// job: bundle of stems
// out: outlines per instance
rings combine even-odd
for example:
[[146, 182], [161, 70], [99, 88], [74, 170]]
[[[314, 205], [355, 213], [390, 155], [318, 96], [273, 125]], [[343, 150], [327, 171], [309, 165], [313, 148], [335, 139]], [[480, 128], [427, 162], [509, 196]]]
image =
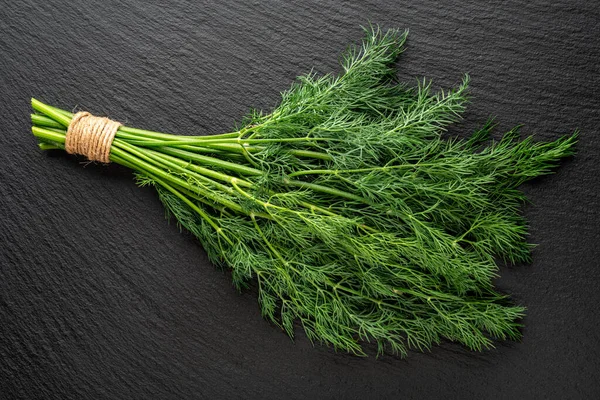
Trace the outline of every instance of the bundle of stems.
[[[496, 140], [489, 138], [495, 123], [489, 122], [466, 139], [442, 137], [447, 126], [458, 119], [466, 106], [468, 77], [454, 90], [433, 92], [427, 80], [413, 86], [396, 81], [395, 62], [403, 47], [407, 33], [369, 27], [361, 44], [351, 47], [342, 58], [342, 71], [338, 76], [309, 74], [298, 78], [271, 113], [252, 112], [240, 129], [230, 133], [204, 136], [174, 135], [120, 126], [110, 150], [110, 160], [135, 170], [139, 185], [154, 185], [169, 214], [200, 240], [213, 263], [231, 269], [235, 287], [242, 288], [255, 280], [263, 315], [293, 337], [296, 320], [309, 338], [362, 356], [364, 341], [375, 341], [378, 351], [405, 354], [408, 348], [424, 350], [446, 338], [478, 351], [493, 346], [494, 339], [519, 339], [523, 310], [493, 288], [498, 262], [529, 262], [531, 245], [526, 242], [526, 222], [518, 209], [526, 199], [517, 186], [530, 179], [550, 172], [560, 158], [573, 154], [576, 133], [551, 142], [536, 142], [530, 137], [520, 141], [517, 127]], [[33, 132], [43, 150], [64, 149], [66, 129], [74, 114], [32, 99]]]

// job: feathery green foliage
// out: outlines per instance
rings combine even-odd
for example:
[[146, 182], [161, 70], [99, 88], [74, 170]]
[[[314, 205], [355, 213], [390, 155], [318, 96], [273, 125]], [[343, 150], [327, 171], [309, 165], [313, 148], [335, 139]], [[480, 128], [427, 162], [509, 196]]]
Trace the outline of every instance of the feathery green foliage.
[[[526, 222], [518, 211], [525, 198], [517, 187], [527, 180], [550, 172], [560, 158], [571, 155], [577, 134], [546, 143], [520, 139], [517, 127], [497, 141], [489, 139], [494, 125], [491, 121], [467, 139], [446, 139], [441, 136], [449, 124], [458, 120], [466, 105], [468, 77], [455, 90], [433, 92], [428, 81], [413, 87], [396, 81], [395, 63], [404, 46], [406, 33], [369, 28], [361, 45], [352, 47], [344, 54], [340, 76], [311, 74], [300, 77], [282, 96], [281, 102], [269, 115], [254, 111], [237, 132], [201, 137], [179, 136], [121, 127], [112, 145], [110, 160], [136, 170], [139, 185], [154, 185], [168, 212], [201, 241], [213, 263], [231, 269], [235, 287], [244, 288], [251, 279], [257, 282], [262, 315], [292, 335], [297, 320], [311, 341], [323, 342], [356, 354], [364, 354], [361, 341], [375, 341], [379, 350], [405, 354], [408, 348], [424, 350], [446, 338], [478, 351], [493, 345], [493, 339], [519, 339], [519, 321], [525, 311], [494, 290], [492, 279], [497, 276], [497, 258], [513, 263], [529, 261], [531, 247], [526, 241]], [[64, 148], [65, 133], [72, 114], [34, 100], [33, 131], [43, 149]]]

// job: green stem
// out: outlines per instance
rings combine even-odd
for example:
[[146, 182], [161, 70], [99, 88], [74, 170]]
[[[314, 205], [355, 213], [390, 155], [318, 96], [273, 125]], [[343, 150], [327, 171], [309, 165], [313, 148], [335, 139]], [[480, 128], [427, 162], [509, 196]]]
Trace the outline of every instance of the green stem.
[[145, 130], [123, 126], [119, 128], [120, 132], [127, 134], [135, 135], [139, 140], [139, 137], [158, 139], [170, 142], [175, 141], [180, 141], [190, 137], [195, 138], [199, 140], [205, 140], [233, 138], [237, 137], [239, 134], [239, 132], [233, 132], [220, 134], [200, 136], [195, 136], [175, 135], [152, 131]]
[[37, 111], [49, 117], [59, 123], [64, 127], [68, 127], [69, 124], [72, 118], [56, 110], [55, 108], [45, 104], [33, 98], [32, 97], [31, 102], [32, 107]]
[[243, 186], [247, 187], [251, 187], [252, 183], [243, 179], [234, 177], [206, 168], [198, 166], [169, 155], [147, 149], [136, 148], [136, 147], [116, 138], [113, 144], [141, 157], [147, 157], [162, 161], [167, 166], [191, 175], [190, 172], [195, 172], [205, 177], [224, 181], [230, 183], [234, 179]]
[[307, 182], [285, 179], [284, 183], [290, 186], [292, 186], [309, 189], [319, 192], [329, 194], [334, 196], [343, 197], [348, 199], [355, 200], [368, 205], [372, 203], [367, 199], [362, 197], [351, 193], [321, 185]]
[[46, 151], [49, 150], [53, 150], [64, 149], [64, 146], [61, 146], [54, 144], [44, 142], [40, 142], [39, 144], [38, 142], [38, 147], [42, 150]]
[[412, 169], [425, 166], [431, 166], [434, 164], [421, 164], [417, 163], [415, 164], [411, 164], [395, 165], [379, 167], [364, 168], [354, 169], [344, 169], [340, 170], [322, 169], [308, 170], [298, 171], [288, 174], [288, 177], [293, 177], [305, 175], [333, 175], [349, 173], [358, 173], [374, 171], [384, 171], [396, 169]]
[[60, 128], [65, 128], [61, 124], [52, 119], [40, 114], [31, 114], [31, 118], [33, 125], [35, 125], [43, 127]]
[[178, 148], [166, 147], [159, 147], [154, 149], [156, 151], [178, 157], [189, 161], [207, 165], [232, 171], [243, 175], [260, 176], [264, 172], [258, 169], [235, 163], [222, 160], [218, 158], [196, 154], [190, 151], [183, 150]]
[[246, 139], [226, 137], [224, 138], [220, 138], [213, 136], [179, 136], [175, 137], [171, 136], [170, 140], [152, 141], [137, 140], [136, 145], [143, 146], [168, 146], [184, 144], [191, 144], [206, 145], [211, 143], [218, 144], [236, 144], [240, 145], [253, 144], [280, 143], [307, 143], [321, 141], [335, 141], [337, 139], [304, 137], [300, 138], [283, 138], [261, 139]]
[[36, 127], [38, 126], [32, 126], [32, 132], [34, 136], [42, 140], [51, 142], [56, 143], [65, 144], [65, 135], [46, 128]]
[[303, 150], [292, 149], [287, 151], [288, 153], [298, 157], [307, 158], [319, 159], [327, 161], [333, 161], [333, 157], [330, 155], [326, 153], [304, 150]]

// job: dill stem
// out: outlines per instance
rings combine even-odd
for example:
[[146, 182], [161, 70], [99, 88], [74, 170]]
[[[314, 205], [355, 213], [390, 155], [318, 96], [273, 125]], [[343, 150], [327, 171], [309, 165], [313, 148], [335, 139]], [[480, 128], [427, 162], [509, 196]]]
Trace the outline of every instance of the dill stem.
[[376, 171], [386, 171], [396, 169], [412, 169], [421, 167], [426, 166], [431, 166], [434, 164], [426, 164], [416, 163], [414, 164], [407, 164], [376, 167], [353, 169], [338, 169], [334, 170], [330, 169], [319, 169], [298, 171], [288, 174], [288, 177], [293, 177], [305, 175], [333, 175], [351, 173], [358, 173]]
[[318, 159], [328, 161], [333, 161], [333, 157], [330, 154], [326, 153], [319, 152], [306, 150], [291, 149], [286, 151], [288, 152], [288, 153], [298, 157]]
[[311, 137], [291, 138], [259, 139], [225, 138], [216, 138], [213, 136], [179, 136], [176, 140], [148, 141], [138, 140], [135, 144], [142, 146], [170, 146], [183, 144], [200, 145], [204, 146], [208, 144], [232, 144], [245, 145], [256, 144], [279, 143], [299, 143], [306, 144], [319, 141], [328, 141], [332, 142], [340, 140], [328, 138], [315, 138]]
[[173, 156], [179, 156], [180, 159], [184, 159], [195, 162], [232, 171], [244, 175], [258, 176], [264, 174], [261, 170], [236, 163], [225, 161], [218, 158], [196, 154], [190, 151], [169, 147], [159, 147], [154, 149], [161, 153]]
[[65, 140], [65, 135], [56, 132], [48, 128], [43, 128], [35, 126], [32, 126], [32, 132], [34, 136], [40, 139], [51, 142], [56, 143], [64, 144]]
[[284, 183], [290, 186], [309, 189], [319, 192], [342, 197], [352, 200], [360, 201], [362, 203], [367, 204], [371, 204], [368, 200], [360, 196], [344, 191], [338, 189], [332, 188], [318, 184], [311, 183], [307, 182], [285, 179]]
[[73, 115], [69, 116], [57, 109], [53, 107], [43, 103], [33, 98], [32, 97], [31, 102], [32, 106], [35, 110], [44, 114], [60, 124], [65, 127], [68, 127]]
[[58, 122], [53, 119], [40, 114], [31, 113], [31, 120], [33, 124], [34, 125], [43, 127], [56, 128], [64, 128], [64, 126]]
[[148, 149], [137, 148], [125, 142], [116, 139], [116, 143], [113, 143], [133, 153], [142, 154], [155, 159], [160, 159], [165, 163], [185, 173], [192, 171], [202, 175], [203, 176], [227, 182], [231, 182], [232, 179], [236, 179], [243, 186], [247, 187], [252, 186], [252, 183], [243, 179], [237, 178], [206, 168], [187, 162], [172, 156]]
[[120, 132], [127, 134], [135, 135], [139, 137], [156, 139], [170, 142], [181, 141], [186, 139], [184, 138], [194, 138], [199, 141], [208, 140], [213, 140], [221, 138], [225, 139], [230, 138], [236, 138], [239, 134], [238, 132], [234, 132], [219, 134], [196, 136], [175, 135], [139, 129], [125, 126], [121, 126], [119, 129]]

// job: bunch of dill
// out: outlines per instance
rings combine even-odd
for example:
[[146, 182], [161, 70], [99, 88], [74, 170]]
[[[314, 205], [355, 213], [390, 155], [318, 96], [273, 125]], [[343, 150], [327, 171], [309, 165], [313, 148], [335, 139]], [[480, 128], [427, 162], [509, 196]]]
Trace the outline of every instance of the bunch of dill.
[[[110, 160], [136, 170], [139, 185], [155, 185], [163, 204], [182, 226], [199, 238], [214, 264], [231, 268], [235, 287], [242, 288], [255, 279], [263, 315], [293, 336], [294, 321], [299, 321], [309, 340], [323, 342], [356, 354], [364, 354], [362, 341], [376, 341], [379, 350], [405, 354], [408, 348], [424, 350], [446, 338], [478, 351], [493, 345], [493, 338], [520, 338], [519, 326], [525, 308], [511, 304], [506, 296], [495, 291], [492, 281], [498, 271], [496, 260], [528, 262], [531, 246], [525, 241], [526, 222], [518, 211], [525, 198], [517, 187], [525, 181], [550, 172], [560, 158], [571, 155], [576, 134], [545, 143], [519, 139], [519, 129], [513, 129], [497, 141], [490, 139], [491, 121], [466, 139], [445, 139], [440, 135], [464, 112], [468, 77], [455, 90], [433, 93], [427, 81], [413, 87], [397, 81], [394, 67], [406, 38], [406, 33], [368, 28], [363, 43], [345, 52], [340, 76], [303, 75], [282, 97], [281, 104], [270, 113], [252, 112], [241, 129], [225, 134], [205, 136], [178, 136], [121, 126], [111, 147]], [[33, 131], [43, 149], [63, 149], [66, 131], [73, 114], [34, 100]]]

